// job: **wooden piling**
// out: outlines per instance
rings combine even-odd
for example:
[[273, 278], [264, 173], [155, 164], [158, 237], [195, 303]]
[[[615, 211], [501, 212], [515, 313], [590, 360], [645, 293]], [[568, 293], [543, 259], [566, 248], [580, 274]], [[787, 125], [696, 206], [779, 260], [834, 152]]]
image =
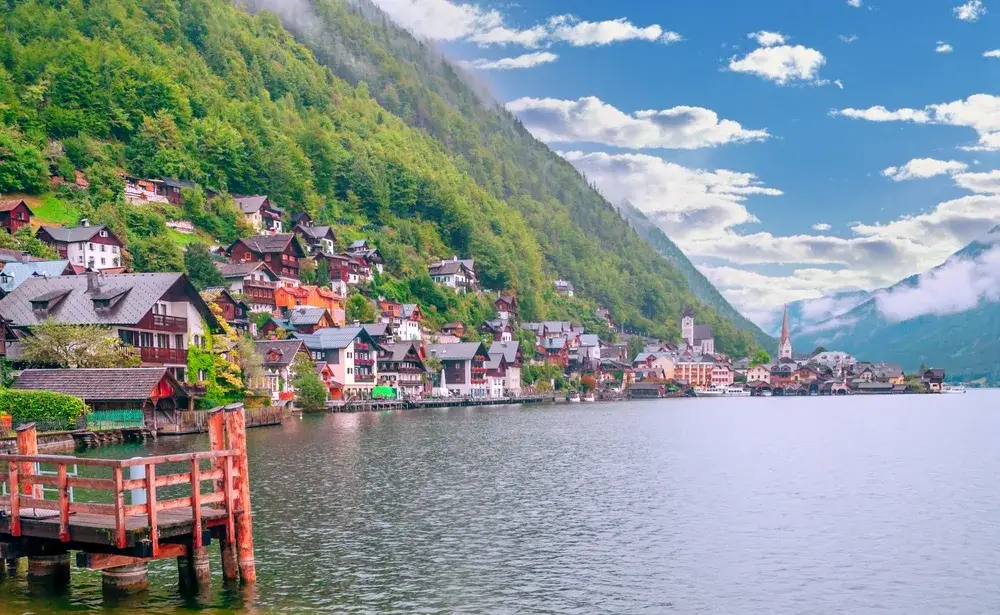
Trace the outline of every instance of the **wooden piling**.
[[[17, 436], [17, 440], [18, 454], [34, 456], [38, 454], [37, 435], [37, 431], [34, 423], [30, 423], [17, 428], [16, 432]], [[35, 499], [41, 499], [41, 485], [28, 484], [26, 483], [21, 486], [21, 493]], [[30, 476], [34, 474], [34, 464], [31, 462], [20, 462], [18, 469], [19, 476]]]
[[236, 470], [235, 491], [237, 492], [239, 512], [236, 516], [236, 543], [241, 579], [244, 584], [252, 584], [256, 582], [256, 577], [252, 528], [252, 510], [250, 498], [249, 473], [246, 444], [245, 410], [242, 404], [233, 404], [225, 408], [226, 429], [229, 447], [236, 455]]

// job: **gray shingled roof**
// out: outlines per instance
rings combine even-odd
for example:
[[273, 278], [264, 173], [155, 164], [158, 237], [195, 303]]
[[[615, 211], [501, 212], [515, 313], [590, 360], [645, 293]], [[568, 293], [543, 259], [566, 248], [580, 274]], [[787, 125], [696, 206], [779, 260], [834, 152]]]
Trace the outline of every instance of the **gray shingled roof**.
[[460, 268], [465, 267], [469, 272], [474, 272], [474, 260], [470, 259], [458, 260], [450, 259], [437, 262], [429, 265], [428, 269], [430, 275], [453, 275], [459, 272]]
[[314, 334], [295, 333], [293, 337], [303, 340], [310, 350], [337, 350], [345, 348], [360, 335], [368, 341], [372, 337], [366, 333], [363, 327], [359, 326], [351, 326], [353, 327], [333, 328], [326, 328], [318, 330]]
[[230, 248], [241, 242], [254, 252], [261, 253], [283, 253], [289, 243], [297, 243], [295, 235], [291, 233], [281, 233], [283, 234], [265, 235], [258, 235], [237, 240]]
[[[178, 273], [142, 273], [132, 274], [99, 275], [100, 293], [88, 292], [88, 275], [27, 279], [10, 294], [0, 300], [0, 315], [8, 319], [16, 327], [27, 327], [37, 324], [49, 317], [63, 324], [136, 325], [172, 287], [185, 291], [201, 314], [211, 325], [217, 325], [216, 319], [184, 274]], [[31, 301], [54, 297], [64, 293], [68, 296], [52, 306], [47, 313], [36, 313], [32, 308]], [[103, 297], [114, 288], [116, 294], [125, 294], [109, 309], [96, 310], [92, 299]]]
[[580, 346], [585, 347], [595, 347], [600, 345], [600, 340], [598, 334], [583, 334], [579, 336], [580, 342]]
[[379, 322], [381, 323], [374, 323], [362, 324], [361, 327], [364, 328], [367, 333], [374, 338], [378, 338], [383, 337], [387, 334], [388, 324]]
[[476, 342], [469, 342], [465, 343], [445, 344], [430, 344], [426, 347], [428, 356], [436, 356], [443, 361], [453, 360], [469, 360], [474, 358], [477, 353], [488, 356], [488, 352], [483, 344]]
[[252, 214], [258, 211], [267, 199], [267, 195], [254, 195], [250, 196], [235, 197], [235, 201], [244, 214]]
[[44, 226], [40, 226], [53, 240], [61, 242], [72, 243], [86, 241], [94, 237], [98, 232], [107, 228], [105, 225], [95, 225], [91, 226], [64, 227]]
[[317, 241], [324, 238], [331, 232], [331, 226], [307, 226], [299, 224], [295, 228], [295, 230], [301, 232], [302, 234], [307, 235]]
[[118, 400], [127, 401], [148, 399], [157, 385], [165, 377], [171, 380], [180, 397], [188, 396], [165, 367], [149, 368], [73, 369], [25, 369], [12, 387], [16, 389], [35, 390], [45, 390], [71, 395], [87, 401]]
[[[266, 367], [285, 367], [291, 365], [296, 355], [304, 346], [304, 342], [299, 339], [292, 339], [290, 340], [259, 340], [255, 342], [257, 352], [263, 359], [262, 364]], [[269, 356], [272, 350], [278, 352], [281, 357], [276, 361], [270, 361]]]
[[493, 342], [489, 349], [489, 355], [492, 356], [502, 354], [508, 363], [514, 363], [516, 360], [520, 342], [514, 341], [508, 342]]
[[697, 342], [703, 340], [709, 339], [713, 337], [711, 326], [707, 325], [694, 325], [693, 330], [694, 340]]
[[289, 311], [288, 323], [295, 327], [319, 324], [327, 310], [321, 307], [307, 306], [300, 306]]
[[[415, 349], [416, 343], [411, 341], [382, 344], [382, 348], [389, 354], [380, 359], [384, 361], [400, 362], [406, 360], [406, 356], [410, 353], [411, 349]], [[417, 355], [419, 360], [419, 351]]]
[[9, 293], [19, 286], [22, 282], [32, 277], [58, 277], [64, 272], [69, 264], [69, 260], [56, 260], [54, 261], [36, 261], [25, 263], [17, 262], [6, 264], [3, 269], [0, 278], [0, 289], [5, 293]]
[[238, 263], [215, 263], [224, 278], [230, 279], [235, 278], [243, 278], [263, 268], [265, 272], [274, 282], [280, 278], [264, 263], [260, 262], [242, 262]]

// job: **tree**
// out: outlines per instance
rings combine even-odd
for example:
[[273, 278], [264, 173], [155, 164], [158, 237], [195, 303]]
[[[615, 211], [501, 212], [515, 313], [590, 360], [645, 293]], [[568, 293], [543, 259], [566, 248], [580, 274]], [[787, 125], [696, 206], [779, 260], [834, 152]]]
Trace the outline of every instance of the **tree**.
[[310, 258], [300, 259], [299, 264], [300, 265], [299, 274], [300, 281], [304, 284], [309, 285], [317, 285], [317, 270], [318, 270], [316, 262]]
[[812, 352], [810, 356], [815, 356], [822, 353], [827, 352], [826, 348], [822, 346], [817, 346]]
[[644, 349], [645, 345], [643, 339], [638, 336], [630, 336], [627, 341], [628, 347], [628, 355], [627, 359], [630, 361], [634, 360]]
[[580, 378], [580, 386], [583, 391], [587, 392], [596, 390], [597, 386], [597, 381], [593, 376], [589, 375], [585, 375]]
[[751, 360], [751, 366], [764, 365], [770, 363], [771, 359], [770, 355], [765, 350], [761, 348], [755, 353]]
[[167, 235], [156, 236], [141, 238], [129, 243], [129, 247], [133, 257], [133, 269], [138, 272], [171, 272], [182, 271], [185, 265], [184, 257], [176, 243]]
[[188, 245], [184, 253], [184, 264], [189, 278], [193, 285], [200, 291], [206, 288], [223, 286], [225, 282], [219, 269], [210, 254], [207, 247], [202, 242], [195, 242]]
[[61, 324], [49, 319], [31, 328], [31, 335], [24, 338], [22, 342], [22, 358], [25, 362], [42, 365], [50, 365], [65, 368], [108, 368], [135, 367], [139, 365], [140, 361], [134, 348], [126, 345], [107, 328], [98, 326]]
[[264, 372], [261, 355], [257, 352], [255, 342], [250, 338], [246, 336], [241, 336], [237, 339], [235, 351], [235, 359], [241, 370], [244, 384], [248, 388], [253, 388], [260, 385], [263, 380]]
[[347, 322], [371, 323], [375, 320], [375, 309], [371, 302], [364, 296], [360, 294], [354, 294], [348, 301], [346, 307], [346, 318]]
[[432, 381], [432, 386], [436, 387], [440, 386], [441, 371], [443, 366], [442, 360], [435, 355], [428, 355], [423, 362], [427, 370], [430, 372]]
[[301, 352], [294, 359], [292, 365], [292, 385], [296, 391], [296, 403], [305, 410], [319, 410], [325, 407], [327, 395], [326, 389], [316, 372], [314, 362]]

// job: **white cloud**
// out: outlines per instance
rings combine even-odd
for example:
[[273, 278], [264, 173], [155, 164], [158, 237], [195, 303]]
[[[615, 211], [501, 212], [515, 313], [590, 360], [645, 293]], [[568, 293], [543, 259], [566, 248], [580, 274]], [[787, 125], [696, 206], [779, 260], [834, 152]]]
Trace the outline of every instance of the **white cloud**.
[[990, 58], [1000, 58], [1000, 49], [995, 49], [993, 50], [989, 50], [983, 53], [983, 57]]
[[586, 97], [578, 100], [523, 98], [511, 101], [507, 106], [538, 139], [547, 142], [589, 142], [628, 148], [657, 148], [690, 149], [714, 146], [728, 143], [763, 140], [769, 137], [767, 130], [750, 130], [731, 120], [720, 119], [714, 111], [698, 107], [681, 106], [663, 110], [643, 110], [628, 114], [594, 97]]
[[559, 55], [548, 52], [534, 52], [515, 57], [503, 58], [497, 60], [477, 59], [469, 61], [460, 62], [459, 64], [470, 69], [485, 70], [503, 70], [529, 68], [557, 61]]
[[946, 161], [929, 158], [920, 158], [911, 160], [901, 167], [889, 167], [882, 171], [882, 175], [897, 181], [928, 178], [944, 174], [951, 174], [964, 171], [969, 167], [965, 163], [953, 160]]
[[858, 40], [858, 36], [855, 34], [847, 35], [839, 34], [838, 37], [842, 42], [849, 44], [854, 42]]
[[757, 42], [760, 46], [767, 47], [778, 45], [784, 45], [787, 39], [785, 35], [776, 32], [762, 31], [747, 34], [748, 38]]
[[712, 170], [691, 169], [656, 157], [643, 154], [630, 154], [588, 153], [574, 151], [561, 154], [595, 184], [612, 203], [619, 203], [628, 200], [675, 240], [684, 245], [693, 240], [716, 237], [725, 230], [738, 225], [757, 222], [744, 203], [750, 195], [779, 196], [782, 191], [762, 185], [755, 175], [722, 169]]
[[970, 22], [975, 22], [977, 21], [988, 12], [982, 0], [971, 0], [963, 4], [954, 8], [953, 11], [957, 19]]
[[962, 173], [954, 176], [955, 183], [959, 186], [972, 192], [979, 194], [988, 194], [995, 195], [1000, 194], [1000, 170], [993, 170], [993, 171], [982, 173]]
[[819, 51], [799, 45], [782, 45], [763, 46], [738, 59], [734, 56], [729, 62], [730, 71], [754, 74], [764, 79], [783, 85], [796, 81], [802, 81], [819, 83], [818, 72], [827, 60]]
[[674, 43], [683, 40], [682, 36], [676, 32], [666, 31], [659, 25], [640, 27], [623, 18], [598, 22], [581, 21], [572, 16], [565, 15], [554, 17], [549, 21], [550, 37], [556, 40], [564, 41], [574, 46], [605, 45], [620, 41], [635, 40], [643, 40], [653, 42]]
[[811, 226], [812, 229], [818, 231], [828, 231], [832, 228], [830, 224], [826, 223], [817, 223]]
[[503, 14], [496, 10], [486, 10], [477, 5], [446, 0], [376, 0], [376, 4], [398, 23], [420, 37], [437, 40], [450, 41], [466, 40], [484, 46], [513, 44], [533, 49], [554, 42], [565, 42], [575, 46], [604, 45], [622, 41], [637, 40], [675, 44], [683, 38], [680, 34], [666, 30], [658, 24], [638, 26], [623, 18], [594, 22], [584, 21], [572, 15], [559, 15], [551, 17], [544, 23], [525, 28], [519, 28], [508, 25]]
[[844, 86], [841, 80], [837, 79], [832, 82], [840, 89], [844, 89]]
[[925, 123], [929, 121], [929, 116], [925, 111], [921, 110], [904, 108], [892, 111], [883, 106], [874, 106], [867, 109], [858, 109], [848, 108], [837, 111], [833, 111], [832, 114], [854, 119], [860, 119], [877, 122], [900, 121], [912, 121], [918, 123]]
[[860, 8], [862, 5], [862, 0], [847, 0], [847, 4], [852, 7], [855, 8]]
[[876, 295], [876, 302], [881, 312], [890, 320], [901, 321], [928, 314], [943, 315], [958, 313], [975, 307], [982, 301], [1000, 301], [1000, 248], [993, 248], [972, 259], [952, 259], [941, 266], [921, 275], [915, 286], [903, 286]]
[[837, 301], [824, 296], [835, 292], [882, 285], [888, 283], [883, 276], [871, 275], [862, 270], [843, 268], [834, 269], [816, 268], [802, 268], [783, 275], [768, 275], [749, 270], [726, 266], [700, 266], [700, 270], [725, 297], [729, 301], [749, 318], [760, 325], [768, 328], [772, 326], [776, 307], [788, 302], [804, 300], [810, 300], [803, 304], [804, 316], [813, 321], [824, 319], [850, 309], [858, 303], [854, 300]]
[[849, 118], [883, 122], [888, 121], [908, 121], [918, 123], [930, 123], [971, 128], [978, 133], [979, 141], [977, 145], [963, 148], [971, 150], [1000, 150], [1000, 97], [987, 94], [975, 94], [965, 99], [945, 103], [928, 105], [923, 109], [904, 108], [891, 111], [882, 106], [877, 106], [866, 109], [845, 109], [831, 113]]
[[954, 51], [952, 45], [942, 41], [938, 41], [935, 48], [935, 53], [950, 53]]

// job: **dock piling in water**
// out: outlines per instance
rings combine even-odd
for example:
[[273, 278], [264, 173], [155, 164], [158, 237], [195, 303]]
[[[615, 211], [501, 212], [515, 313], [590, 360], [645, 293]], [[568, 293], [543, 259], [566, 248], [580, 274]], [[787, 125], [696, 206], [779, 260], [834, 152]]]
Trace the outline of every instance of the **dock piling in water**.
[[[66, 586], [69, 581], [70, 551], [77, 551], [77, 566], [102, 571], [102, 586], [109, 597], [135, 594], [148, 588], [148, 562], [155, 559], [177, 559], [180, 589], [201, 592], [210, 590], [208, 547], [213, 539], [218, 539], [222, 547], [224, 575], [228, 581], [241, 576], [244, 585], [251, 586], [256, 578], [254, 559], [244, 409], [240, 404], [211, 412], [208, 427], [212, 451], [127, 459], [99, 459], [37, 454], [37, 438], [32, 425], [18, 429], [18, 455], [0, 455], [0, 482], [6, 483], [8, 495], [0, 496], [0, 553], [9, 577], [17, 573], [17, 558], [28, 557], [28, 578]], [[157, 488], [186, 485], [191, 489], [188, 497], [158, 497]], [[78, 501], [81, 493], [108, 491], [110, 495], [88, 502]], [[85, 466], [95, 470], [80, 476], [66, 472], [72, 466]], [[55, 466], [56, 472], [38, 471], [41, 466]], [[211, 484], [208, 492], [202, 493], [203, 482]], [[126, 504], [125, 492], [133, 495]], [[178, 464], [187, 468], [177, 473]]]

